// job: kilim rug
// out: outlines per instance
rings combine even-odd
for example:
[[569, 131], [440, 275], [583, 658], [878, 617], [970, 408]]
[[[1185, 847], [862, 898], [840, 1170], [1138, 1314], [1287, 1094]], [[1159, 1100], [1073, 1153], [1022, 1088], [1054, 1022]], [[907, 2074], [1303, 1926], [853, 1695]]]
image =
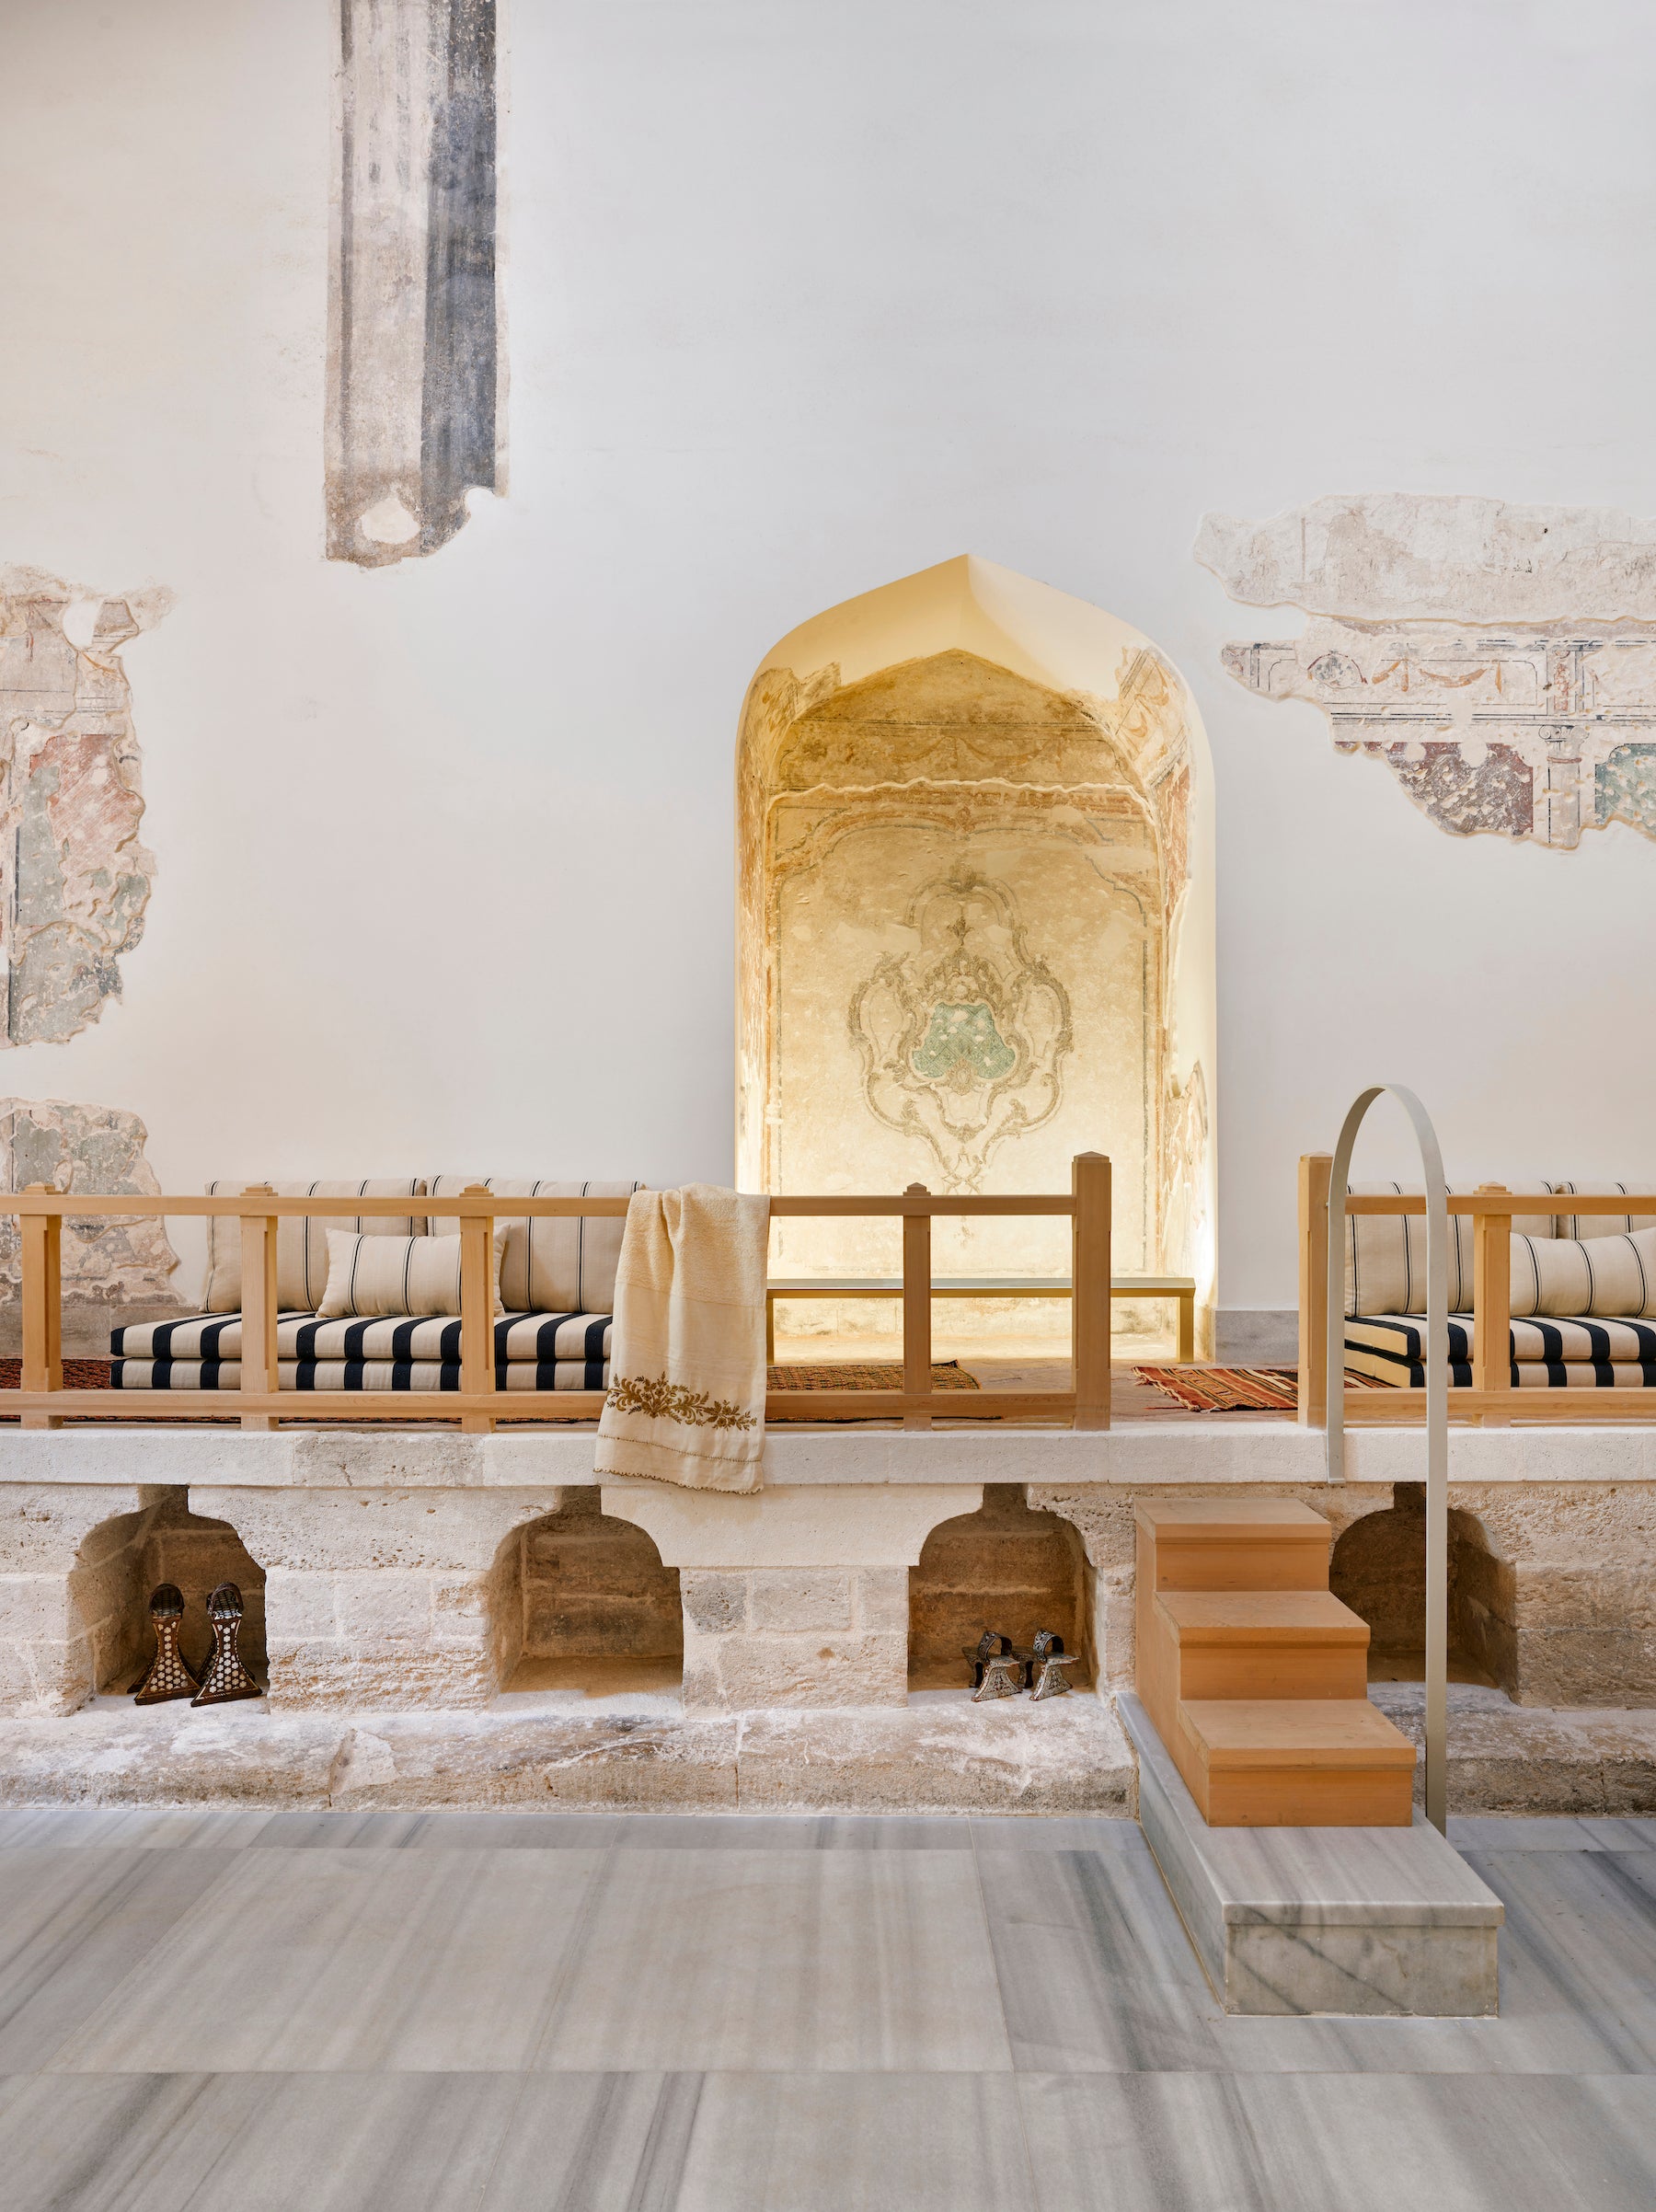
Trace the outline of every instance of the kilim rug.
[[[1188, 1411], [1238, 1411], [1294, 1412], [1297, 1411], [1297, 1369], [1286, 1367], [1235, 1368], [1217, 1366], [1135, 1366], [1133, 1373]], [[1349, 1388], [1383, 1388], [1387, 1387], [1368, 1377], [1347, 1373]]]
[[[899, 1363], [834, 1363], [773, 1366], [767, 1370], [767, 1388], [772, 1391], [901, 1390], [903, 1387], [903, 1369]], [[960, 1367], [958, 1362], [935, 1363], [931, 1368], [931, 1388], [941, 1390], [953, 1388], [974, 1390], [981, 1388], [975, 1377]]]
[[[63, 1383], [67, 1388], [109, 1388], [111, 1381], [111, 1363], [107, 1359], [86, 1359], [65, 1358], [63, 1363]], [[0, 1388], [20, 1389], [21, 1386], [21, 1360], [17, 1358], [0, 1358]]]

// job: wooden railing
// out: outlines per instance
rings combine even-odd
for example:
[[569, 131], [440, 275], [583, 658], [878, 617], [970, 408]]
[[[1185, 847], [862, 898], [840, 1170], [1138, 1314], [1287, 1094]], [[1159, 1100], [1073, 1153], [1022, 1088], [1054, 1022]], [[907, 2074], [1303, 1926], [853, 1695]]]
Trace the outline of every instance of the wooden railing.
[[[0, 1197], [0, 1213], [18, 1217], [21, 1247], [22, 1388], [17, 1400], [0, 1400], [0, 1411], [17, 1411], [25, 1426], [51, 1426], [68, 1414], [97, 1419], [239, 1420], [243, 1428], [268, 1429], [282, 1422], [444, 1421], [472, 1432], [491, 1430], [497, 1421], [594, 1421], [604, 1405], [604, 1391], [507, 1391], [495, 1388], [491, 1271], [492, 1226], [498, 1218], [625, 1215], [627, 1198], [508, 1198], [477, 1185], [427, 1203], [445, 1218], [459, 1218], [461, 1239], [460, 1388], [456, 1391], [280, 1391], [276, 1247], [278, 1222], [293, 1217], [406, 1217], [418, 1201], [398, 1197], [285, 1197], [259, 1186], [228, 1197], [86, 1195], [36, 1185]], [[937, 1196], [917, 1184], [897, 1196], [772, 1196], [772, 1218], [901, 1218], [903, 1387], [899, 1390], [768, 1392], [767, 1422], [900, 1419], [905, 1427], [929, 1427], [933, 1419], [1058, 1418], [1085, 1430], [1110, 1426], [1111, 1164], [1103, 1155], [1077, 1155], [1068, 1194]], [[159, 1216], [235, 1217], [240, 1224], [242, 1283], [240, 1391], [66, 1390], [63, 1386], [61, 1244], [63, 1219]], [[934, 1217], [1038, 1217], [1067, 1216], [1072, 1227], [1072, 1387], [1069, 1390], [975, 1391], [932, 1388], [931, 1227]]]
[[[1450, 1420], [1480, 1424], [1597, 1420], [1621, 1423], [1656, 1420], [1656, 1389], [1635, 1388], [1514, 1388], [1512, 1383], [1511, 1242], [1513, 1217], [1528, 1215], [1656, 1215], [1656, 1193], [1616, 1192], [1596, 1195], [1512, 1191], [1493, 1183], [1446, 1199], [1449, 1215], [1473, 1219], [1472, 1384], [1448, 1392]], [[1331, 1345], [1328, 1320], [1329, 1155], [1312, 1155], [1300, 1159], [1299, 1421], [1316, 1427], [1326, 1426], [1332, 1372], [1340, 1375], [1347, 1425], [1390, 1425], [1425, 1419], [1424, 1388], [1354, 1389], [1344, 1386], [1344, 1344]], [[1423, 1193], [1350, 1194], [1345, 1206], [1350, 1215], [1425, 1215]]]

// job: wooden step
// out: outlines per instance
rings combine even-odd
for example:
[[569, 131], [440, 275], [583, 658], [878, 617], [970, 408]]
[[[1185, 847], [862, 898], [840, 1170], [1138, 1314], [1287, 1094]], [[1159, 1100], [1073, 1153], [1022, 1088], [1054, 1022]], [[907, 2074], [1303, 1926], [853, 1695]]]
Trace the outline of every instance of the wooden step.
[[1330, 1530], [1326, 1519], [1292, 1500], [1209, 1498], [1199, 1500], [1145, 1500], [1135, 1504], [1140, 1567], [1149, 1564], [1155, 1590], [1327, 1590]]
[[1327, 1591], [1174, 1591], [1160, 1594], [1154, 1601], [1168, 1644], [1172, 1695], [1179, 1699], [1365, 1699], [1369, 1630], [1362, 1618]]
[[1146, 1499], [1136, 1503], [1136, 1686], [1154, 1722], [1170, 1746], [1177, 1746], [1177, 1663], [1168, 1622], [1156, 1612], [1156, 1599], [1170, 1591], [1327, 1591], [1330, 1531], [1325, 1520], [1296, 1501], [1222, 1497], [1202, 1499]]
[[1210, 1826], [1408, 1826], [1412, 1818], [1413, 1745], [1367, 1699], [1220, 1699], [1186, 1701], [1179, 1706], [1175, 1759]]

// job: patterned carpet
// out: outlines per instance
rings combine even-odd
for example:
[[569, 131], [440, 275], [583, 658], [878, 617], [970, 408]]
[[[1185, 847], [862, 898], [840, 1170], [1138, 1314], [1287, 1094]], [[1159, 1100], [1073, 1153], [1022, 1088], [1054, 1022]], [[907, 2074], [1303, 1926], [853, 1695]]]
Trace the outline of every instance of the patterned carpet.
[[[1137, 1365], [1133, 1373], [1185, 1410], [1195, 1411], [1277, 1411], [1290, 1413], [1297, 1411], [1297, 1369], [1289, 1367], [1252, 1368], [1183, 1365], [1171, 1367]], [[1372, 1377], [1347, 1373], [1348, 1387], [1362, 1388], [1385, 1388]]]
[[[108, 1359], [80, 1359], [65, 1358], [63, 1363], [63, 1385], [69, 1388], [107, 1388], [110, 1387], [111, 1365]], [[17, 1358], [0, 1358], [0, 1388], [21, 1388], [21, 1361]]]
[[[828, 1363], [773, 1366], [767, 1370], [767, 1388], [772, 1391], [901, 1390], [903, 1387], [903, 1369], [899, 1363]], [[952, 1361], [934, 1364], [931, 1368], [932, 1389], [979, 1389], [978, 1379]]]

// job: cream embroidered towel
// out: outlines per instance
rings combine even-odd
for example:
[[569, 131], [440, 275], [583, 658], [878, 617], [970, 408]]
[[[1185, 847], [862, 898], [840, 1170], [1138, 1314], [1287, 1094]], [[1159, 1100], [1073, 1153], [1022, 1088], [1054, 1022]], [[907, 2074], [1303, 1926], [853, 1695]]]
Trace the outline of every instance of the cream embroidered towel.
[[635, 1192], [629, 1203], [615, 1285], [610, 1388], [599, 1425], [594, 1469], [601, 1475], [655, 1478], [692, 1487], [749, 1492], [760, 1487], [764, 1440], [768, 1198], [694, 1183], [675, 1192]]

